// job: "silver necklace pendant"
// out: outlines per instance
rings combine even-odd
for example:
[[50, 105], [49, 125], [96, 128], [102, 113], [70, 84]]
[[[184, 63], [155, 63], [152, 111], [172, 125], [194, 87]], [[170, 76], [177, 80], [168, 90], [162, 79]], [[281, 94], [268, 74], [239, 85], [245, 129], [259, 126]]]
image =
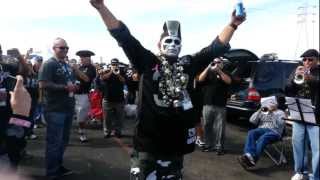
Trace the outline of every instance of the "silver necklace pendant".
[[175, 107], [179, 107], [182, 105], [182, 101], [184, 98], [184, 96], [182, 92], [184, 92], [187, 86], [188, 79], [187, 75], [183, 73], [184, 69], [183, 65], [180, 62], [174, 63], [171, 65], [166, 59], [162, 58], [161, 61], [160, 70], [160, 74], [161, 74], [158, 87], [159, 87], [159, 92], [161, 93], [162, 99], [166, 105], [170, 106], [171, 105]]

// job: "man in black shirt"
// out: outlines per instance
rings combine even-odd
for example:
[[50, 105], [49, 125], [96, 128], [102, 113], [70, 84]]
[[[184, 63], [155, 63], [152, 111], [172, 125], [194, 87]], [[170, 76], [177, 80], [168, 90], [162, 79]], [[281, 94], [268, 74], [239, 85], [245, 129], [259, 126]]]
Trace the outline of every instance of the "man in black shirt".
[[147, 178], [154, 179], [182, 179], [183, 155], [194, 151], [196, 114], [189, 96], [195, 76], [204, 68], [208, 65], [213, 58], [221, 55], [229, 49], [229, 42], [235, 30], [246, 18], [236, 18], [233, 14], [231, 22], [211, 44], [195, 54], [184, 56], [179, 58], [179, 54], [181, 49], [181, 38], [180, 23], [177, 21], [166, 21], [158, 45], [160, 52], [158, 56], [143, 47], [140, 43], [129, 31], [125, 24], [118, 20], [103, 3], [103, 0], [90, 0], [91, 4], [97, 9], [111, 34], [122, 48], [130, 61], [141, 75], [139, 88], [138, 119], [136, 126], [134, 137], [134, 152], [132, 156], [132, 165], [131, 174], [138, 174], [142, 180]]
[[77, 80], [79, 87], [78, 91], [76, 92], [75, 99], [76, 103], [75, 110], [76, 117], [79, 125], [79, 133], [80, 137], [79, 137], [81, 142], [87, 142], [88, 140], [84, 131], [86, 121], [88, 118], [88, 114], [90, 106], [88, 95], [91, 88], [91, 84], [94, 79], [96, 76], [96, 71], [95, 67], [91, 64], [91, 58], [94, 54], [93, 52], [86, 50], [81, 50], [83, 51], [79, 51], [75, 54], [80, 57], [80, 66], [78, 69], [76, 65], [73, 67], [77, 75]]
[[215, 58], [213, 62], [201, 73], [199, 77], [199, 81], [203, 83], [203, 109], [204, 131], [204, 136], [206, 145], [203, 150], [206, 151], [216, 150], [217, 154], [219, 155], [223, 154], [225, 133], [226, 108], [226, 104], [228, 92], [229, 87], [232, 81], [230, 75], [225, 72], [223, 68], [223, 62], [221, 58]]
[[75, 105], [74, 94], [78, 88], [75, 84], [75, 75], [71, 67], [65, 62], [67, 53], [69, 48], [65, 40], [61, 38], [58, 38], [54, 41], [53, 46], [54, 56], [45, 62], [42, 66], [39, 72], [39, 88], [43, 90], [44, 94], [44, 116], [47, 123], [46, 152], [46, 174], [48, 179], [54, 179], [64, 175], [67, 175], [73, 173], [71, 171], [62, 166], [63, 162], [63, 156], [69, 141], [70, 132]]
[[126, 73], [126, 83], [128, 90], [127, 100], [127, 104], [135, 104], [136, 96], [136, 92], [138, 91], [139, 81], [139, 76], [137, 72], [134, 68], [129, 68]]
[[121, 73], [119, 66], [119, 60], [115, 58], [111, 60], [111, 68], [106, 70], [103, 74], [100, 75], [101, 84], [103, 91], [103, 107], [105, 115], [104, 117], [103, 124], [104, 137], [106, 138], [110, 137], [113, 130], [115, 131], [115, 137], [121, 137], [122, 124], [124, 113], [124, 95], [123, 91], [125, 79]]

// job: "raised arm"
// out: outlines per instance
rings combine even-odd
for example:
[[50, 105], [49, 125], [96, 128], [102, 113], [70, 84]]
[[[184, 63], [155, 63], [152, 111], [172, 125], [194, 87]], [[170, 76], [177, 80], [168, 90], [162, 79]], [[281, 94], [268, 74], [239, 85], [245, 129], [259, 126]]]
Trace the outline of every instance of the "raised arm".
[[109, 30], [110, 30], [114, 29], [119, 28], [120, 22], [110, 11], [104, 3], [104, 0], [90, 0], [91, 5], [95, 8], [96, 8], [102, 18], [104, 23]]
[[243, 18], [237, 17], [235, 16], [235, 12], [233, 12], [231, 17], [231, 21], [214, 40], [210, 45], [202, 49], [198, 52], [194, 54], [193, 55], [194, 70], [198, 73], [202, 71], [203, 71], [214, 58], [221, 56], [229, 50], [230, 48], [229, 42], [238, 26], [243, 23], [246, 19], [246, 16], [242, 17]]
[[221, 43], [225, 45], [227, 45], [230, 41], [233, 35], [233, 34], [239, 25], [243, 23], [246, 19], [246, 16], [240, 17], [236, 17], [235, 14], [235, 10], [232, 14], [231, 21], [223, 30], [219, 35], [218, 37]]
[[150, 51], [144, 48], [138, 40], [133, 36], [131, 34], [129, 30], [124, 23], [115, 18], [115, 17], [104, 4], [103, 0], [90, 0], [90, 2], [97, 10], [100, 14], [104, 22], [110, 33], [115, 39], [118, 43], [118, 44], [123, 50], [129, 60], [137, 69], [139, 73], [143, 72], [147, 69], [149, 69], [154, 66], [154, 65], [158, 60], [154, 54]]

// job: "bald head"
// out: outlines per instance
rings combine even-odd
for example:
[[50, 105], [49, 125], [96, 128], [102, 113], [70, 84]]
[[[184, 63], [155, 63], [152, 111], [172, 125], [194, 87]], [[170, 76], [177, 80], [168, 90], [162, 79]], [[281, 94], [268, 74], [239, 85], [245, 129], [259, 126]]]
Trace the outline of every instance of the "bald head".
[[56, 57], [60, 60], [64, 60], [67, 55], [69, 48], [66, 41], [64, 39], [60, 38], [56, 38], [53, 43], [53, 50], [55, 57]]

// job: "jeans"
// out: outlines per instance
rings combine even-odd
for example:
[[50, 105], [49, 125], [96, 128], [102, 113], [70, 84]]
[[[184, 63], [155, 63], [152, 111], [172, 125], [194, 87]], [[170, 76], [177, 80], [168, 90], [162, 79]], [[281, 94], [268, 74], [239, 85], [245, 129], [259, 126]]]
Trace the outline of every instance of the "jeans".
[[319, 165], [320, 161], [319, 150], [319, 136], [320, 127], [318, 126], [306, 125], [295, 122], [293, 123], [292, 142], [293, 146], [294, 164], [294, 169], [296, 173], [305, 173], [309, 170], [307, 170], [308, 166], [308, 153], [307, 149], [308, 145], [307, 145], [310, 141], [310, 145], [312, 154], [312, 171], [313, 177], [310, 177], [310, 180], [319, 180], [319, 170], [320, 172]]
[[281, 136], [277, 133], [271, 130], [272, 129], [262, 128], [255, 128], [257, 129], [250, 130], [247, 137], [244, 150], [244, 153], [248, 153], [252, 155], [256, 162], [258, 160], [262, 152], [267, 145], [273, 142], [277, 141], [281, 139]]
[[114, 130], [119, 133], [121, 133], [123, 119], [124, 117], [124, 106], [123, 102], [108, 102], [107, 100], [103, 99], [103, 107], [105, 114], [105, 115], [103, 123], [103, 128], [105, 132], [109, 132], [109, 133], [113, 130]]
[[38, 103], [35, 110], [33, 118], [34, 122], [34, 124], [38, 124], [42, 122], [41, 121], [43, 117], [43, 105], [39, 103]]
[[226, 111], [225, 107], [221, 107], [212, 105], [205, 105], [204, 104], [202, 114], [203, 112], [204, 128], [204, 136], [205, 142], [208, 146], [213, 147], [216, 149], [224, 149], [225, 129]]
[[49, 176], [54, 176], [59, 175], [59, 171], [62, 165], [63, 161], [63, 156], [69, 141], [70, 131], [72, 123], [73, 113], [73, 111], [69, 112], [44, 112], [45, 119], [47, 123], [47, 131], [46, 142], [47, 140], [46, 149], [46, 175]]

